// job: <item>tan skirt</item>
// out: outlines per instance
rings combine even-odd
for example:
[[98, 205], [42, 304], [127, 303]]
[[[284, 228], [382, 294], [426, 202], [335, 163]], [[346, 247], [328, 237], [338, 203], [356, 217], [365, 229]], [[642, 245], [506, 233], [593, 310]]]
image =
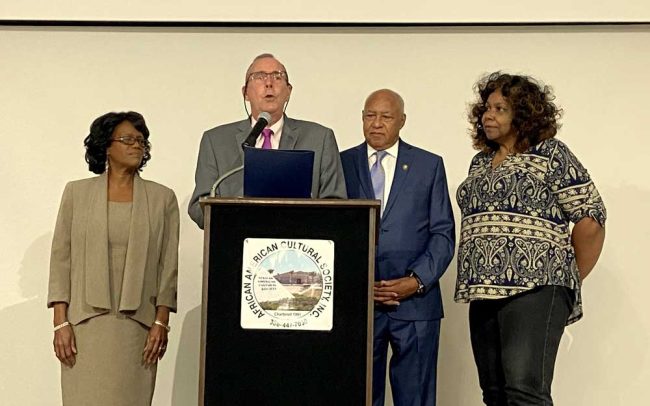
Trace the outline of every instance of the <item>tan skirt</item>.
[[142, 354], [149, 329], [139, 323], [122, 315], [106, 314], [89, 319], [73, 327], [77, 346], [76, 364], [71, 368], [61, 364], [63, 406], [147, 406], [151, 405], [155, 382], [157, 364], [145, 368]]

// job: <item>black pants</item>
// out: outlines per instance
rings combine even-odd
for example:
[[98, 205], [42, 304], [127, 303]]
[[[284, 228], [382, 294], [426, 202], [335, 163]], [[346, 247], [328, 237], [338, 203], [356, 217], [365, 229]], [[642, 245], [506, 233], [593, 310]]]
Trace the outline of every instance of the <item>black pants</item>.
[[574, 297], [572, 290], [561, 286], [543, 286], [509, 298], [501, 299], [471, 301], [469, 314], [471, 341], [484, 401], [487, 406], [512, 406], [553, 405], [551, 394], [551, 385], [556, 357], [562, 335], [573, 305]]

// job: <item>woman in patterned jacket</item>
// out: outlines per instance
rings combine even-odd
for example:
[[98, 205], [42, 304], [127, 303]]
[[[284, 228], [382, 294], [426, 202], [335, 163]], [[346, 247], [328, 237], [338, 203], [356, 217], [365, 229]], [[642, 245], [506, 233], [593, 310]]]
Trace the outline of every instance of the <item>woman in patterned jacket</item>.
[[472, 158], [468, 176], [457, 190], [457, 200], [462, 212], [461, 236], [458, 252], [458, 270], [455, 301], [470, 303], [469, 317], [471, 341], [485, 405], [552, 405], [551, 388], [555, 360], [564, 327], [582, 317], [581, 282], [595, 266], [604, 243], [606, 211], [602, 200], [587, 171], [564, 143], [555, 138], [562, 110], [555, 106], [550, 89], [529, 77], [494, 72], [481, 79], [475, 86], [478, 97], [469, 112], [474, 148], [481, 151]]

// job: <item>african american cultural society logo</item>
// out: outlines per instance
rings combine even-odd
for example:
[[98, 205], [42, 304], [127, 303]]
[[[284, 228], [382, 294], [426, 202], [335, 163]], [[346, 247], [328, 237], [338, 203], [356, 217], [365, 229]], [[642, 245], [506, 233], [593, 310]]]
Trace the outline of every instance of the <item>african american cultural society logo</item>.
[[331, 331], [333, 324], [334, 268], [334, 242], [329, 240], [305, 240], [248, 238], [244, 241], [241, 295], [241, 327], [248, 329], [278, 329]]

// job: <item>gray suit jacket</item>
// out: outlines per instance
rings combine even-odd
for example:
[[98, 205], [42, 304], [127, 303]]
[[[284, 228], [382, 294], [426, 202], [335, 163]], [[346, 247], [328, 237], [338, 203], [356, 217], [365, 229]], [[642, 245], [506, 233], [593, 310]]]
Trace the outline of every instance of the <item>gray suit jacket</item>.
[[172, 190], [157, 183], [145, 180], [136, 175], [134, 181], [132, 213], [120, 303], [111, 303], [108, 234], [107, 174], [101, 176], [69, 182], [64, 190], [53, 238], [50, 265], [48, 308], [56, 302], [68, 302], [68, 319], [73, 325], [91, 317], [108, 312], [112, 308], [148, 326], [153, 325], [157, 305], [165, 305], [175, 312], [176, 304], [179, 227], [179, 214], [176, 196]]
[[[292, 119], [285, 116], [279, 148], [287, 150], [311, 150], [315, 152], [311, 194], [313, 198], [346, 198], [345, 181], [336, 141], [332, 130], [313, 122]], [[201, 142], [195, 176], [195, 188], [189, 203], [188, 214], [203, 229], [203, 213], [199, 204], [199, 197], [209, 195], [211, 187], [218, 177], [243, 164], [243, 151], [241, 146], [251, 129], [250, 119], [219, 126], [205, 132]], [[243, 196], [243, 173], [239, 172], [226, 179], [219, 187], [217, 195], [227, 197]]]

